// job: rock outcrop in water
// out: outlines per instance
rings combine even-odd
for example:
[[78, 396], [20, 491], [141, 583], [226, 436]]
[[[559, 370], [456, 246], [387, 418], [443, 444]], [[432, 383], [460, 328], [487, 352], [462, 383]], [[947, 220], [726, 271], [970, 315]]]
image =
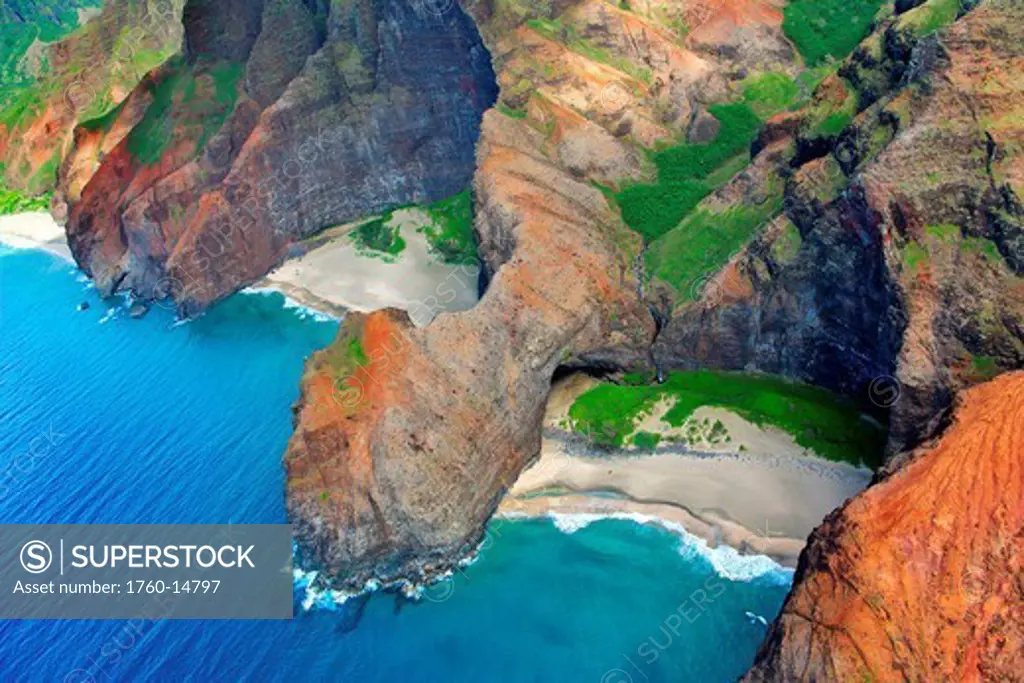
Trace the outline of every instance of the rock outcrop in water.
[[[481, 256], [490, 280], [485, 296], [471, 312], [441, 315], [425, 329], [415, 329], [404, 315], [390, 312], [348, 316], [337, 341], [308, 364], [287, 459], [289, 513], [306, 559], [327, 570], [335, 586], [359, 589], [369, 578], [415, 580], [450, 568], [480, 542], [485, 524], [506, 489], [539, 452], [541, 423], [551, 379], [557, 367], [646, 367], [657, 328], [642, 295], [639, 236], [627, 229], [591, 181], [639, 174], [639, 154], [625, 139], [632, 133], [654, 141], [683, 132], [702, 101], [721, 96], [730, 64], [680, 47], [654, 20], [595, 1], [575, 4], [560, 18], [623, 59], [636, 57], [637, 45], [656, 74], [649, 83], [577, 54], [526, 19], [546, 16], [530, 3], [478, 3], [469, 7], [494, 57], [502, 92], [500, 108], [485, 115], [474, 182]], [[764, 12], [768, 25], [752, 22], [747, 29], [780, 40], [778, 12]]]
[[750, 683], [776, 681], [1016, 681], [1024, 668], [1024, 372], [1005, 375], [963, 393], [949, 429], [935, 442], [909, 454], [907, 465], [830, 515], [812, 534], [802, 555], [791, 592], [759, 652], [754, 667], [743, 680]]
[[[859, 395], [893, 409], [893, 450], [915, 443], [935, 431], [956, 392], [1001, 370], [1024, 365], [1020, 285], [1019, 82], [1014, 79], [1019, 49], [1012, 30], [1014, 6], [986, 5], [939, 40], [916, 35], [903, 15], [886, 19], [836, 76], [826, 79], [805, 109], [772, 119], [754, 143], [754, 162], [697, 208], [727, 224], [737, 217], [754, 221], [735, 255], [696, 283], [673, 280], [670, 262], [701, 236], [687, 233], [688, 221], [642, 249], [584, 182], [643, 175], [631, 139], [655, 141], [692, 128], [707, 104], [725, 96], [731, 84], [718, 54], [679, 49], [648, 24], [638, 64], [661, 68], [647, 89], [641, 80], [583, 59], [562, 42], [584, 38], [611, 47], [623, 31], [636, 36], [636, 14], [580, 3], [563, 10], [553, 28], [548, 17], [525, 23], [529, 10], [479, 4], [472, 10], [495, 57], [503, 109], [486, 115], [475, 182], [482, 255], [494, 280], [474, 311], [441, 318], [422, 331], [389, 312], [349, 321], [335, 345], [310, 363], [287, 457], [289, 508], [304, 550], [340, 584], [355, 588], [368, 578], [413, 578], [448, 567], [473, 546], [504, 487], [537, 453], [539, 415], [556, 368], [626, 369], [707, 366], [777, 372]], [[744, 24], [758, 58], [784, 59], [774, 42], [763, 43], [781, 18], [764, 9], [761, 23]], [[402, 354], [395, 364], [381, 341], [392, 333]], [[1004, 76], [1001, 89], [990, 93], [982, 69]], [[731, 5], [708, 25], [738, 16]]]
[[192, 0], [183, 9], [184, 49], [154, 72], [102, 123], [79, 131], [62, 180], [62, 198], [70, 205], [67, 232], [75, 258], [103, 292], [130, 291], [139, 299], [173, 298], [182, 314], [191, 315], [265, 274], [286, 256], [290, 244], [325, 228], [407, 203], [439, 200], [463, 189], [471, 178], [480, 118], [497, 94], [489, 59], [470, 18], [455, 6], [441, 13], [431, 3], [382, 0], [324, 3], [283, 0], [215, 2]]
[[[746, 76], [768, 72], [796, 76], [799, 58], [782, 31], [783, 14], [771, 0], [616, 3], [575, 0], [546, 5], [520, 0], [227, 0], [189, 0], [181, 14], [182, 49], [133, 88], [109, 89], [116, 106], [96, 118], [29, 116], [13, 132], [0, 127], [0, 154], [32, 169], [56, 149], [41, 131], [55, 131], [61, 157], [57, 209], [68, 213], [68, 238], [76, 257], [102, 292], [130, 291], [140, 300], [169, 297], [188, 316], [265, 274], [300, 241], [327, 227], [407, 203], [441, 199], [473, 183], [486, 292], [477, 308], [416, 328], [403, 313], [349, 315], [337, 341], [308, 362], [288, 453], [288, 507], [303, 553], [339, 586], [359, 587], [368, 579], [416, 579], [449, 568], [474, 547], [503, 492], [538, 452], [541, 418], [552, 376], [561, 368], [603, 371], [704, 367], [768, 371], [810, 381], [892, 407], [890, 450], [900, 452], [937, 432], [958, 392], [1005, 370], [1024, 366], [1022, 105], [1020, 3], [996, 0], [953, 8], [940, 0], [886, 5], [862, 46], [819, 85], [803, 108], [785, 107], [755, 134], [747, 167], [743, 141], [731, 160], [700, 180], [718, 188], [679, 221], [650, 232], [628, 230], [612, 196], [632, 183], [656, 183], [649, 150], [683, 140], [704, 143], [738, 131], [714, 114], [716, 103], [747, 101]], [[973, 10], [940, 34], [935, 28]], [[671, 191], [650, 202], [675, 201]]]

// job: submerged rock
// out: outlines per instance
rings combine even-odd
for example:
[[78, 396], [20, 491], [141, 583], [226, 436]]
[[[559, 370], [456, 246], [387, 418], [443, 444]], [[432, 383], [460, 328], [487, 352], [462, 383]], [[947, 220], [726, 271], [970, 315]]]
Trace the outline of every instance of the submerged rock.
[[129, 315], [131, 318], [138, 319], [143, 317], [149, 312], [149, 305], [143, 302], [133, 302], [129, 309]]

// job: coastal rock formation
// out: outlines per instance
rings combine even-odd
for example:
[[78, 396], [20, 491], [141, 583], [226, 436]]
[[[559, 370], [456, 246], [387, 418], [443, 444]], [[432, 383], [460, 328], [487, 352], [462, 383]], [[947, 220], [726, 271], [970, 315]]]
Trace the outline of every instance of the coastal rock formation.
[[627, 365], [644, 363], [655, 328], [639, 296], [633, 270], [614, 240], [630, 238], [593, 187], [574, 179], [535, 152], [539, 134], [523, 122], [490, 111], [485, 118], [475, 187], [482, 210], [478, 226], [492, 281], [480, 304], [468, 312], [441, 315], [426, 328], [415, 328], [404, 313], [348, 314], [336, 342], [309, 361], [296, 414], [296, 428], [285, 460], [288, 477], [288, 508], [302, 554], [330, 575], [335, 585], [356, 590], [369, 580], [420, 580], [430, 573], [450, 569], [481, 541], [484, 525], [517, 475], [539, 452], [545, 400], [554, 370], [572, 358]]
[[1024, 373], [1011, 373], [961, 393], [950, 427], [937, 441], [909, 454], [909, 464], [831, 514], [813, 534], [802, 554], [792, 590], [744, 681], [1014, 681], [1024, 672], [1024, 420]]
[[[173, 298], [182, 314], [191, 315], [263, 275], [287, 254], [290, 243], [328, 227], [403, 204], [437, 200], [461, 191], [471, 178], [480, 116], [494, 102], [495, 88], [489, 60], [471, 20], [456, 6], [439, 11], [428, 2], [372, 0], [327, 5], [291, 0], [214, 2], [191, 0], [183, 11], [184, 51], [150, 74], [119, 111], [112, 112], [101, 131], [80, 132], [62, 181], [63, 197], [69, 204], [68, 238], [76, 259], [102, 292], [129, 291], [138, 299]], [[93, 173], [79, 174], [98, 148], [104, 153]], [[130, 129], [122, 138], [109, 132]]]
[[[1024, 16], [1018, 3], [987, 2], [937, 36], [916, 37], [906, 15], [893, 17], [864, 42], [835, 77], [822, 84], [809, 108], [771, 121], [755, 145], [763, 149], [751, 167], [704, 204], [718, 215], [747, 210], [771, 193], [769, 177], [784, 185], [781, 216], [731, 259], [727, 267], [696, 283], [696, 302], [670, 293], [664, 311], [669, 321], [654, 347], [657, 360], [662, 367], [712, 367], [780, 373], [868, 399], [891, 410], [890, 452], [900, 452], [932, 434], [958, 391], [1004, 370], [1024, 367], [1024, 207], [1022, 203], [1024, 82], [1018, 75], [1024, 67]], [[862, 111], [846, 126], [824, 134], [822, 122], [854, 107]]]
[[[643, 246], [590, 181], [639, 173], [639, 156], [628, 140], [633, 134], [652, 141], [683, 132], [689, 123], [690, 103], [721, 96], [727, 66], [680, 46], [678, 37], [652, 20], [599, 2], [584, 2], [561, 8], [538, 8], [532, 3], [481, 3], [467, 4], [492, 52], [501, 86], [500, 106], [485, 115], [474, 180], [480, 253], [489, 283], [481, 302], [469, 312], [441, 315], [427, 327], [415, 330], [405, 315], [389, 311], [347, 317], [336, 342], [309, 361], [296, 414], [296, 428], [286, 456], [288, 509], [304, 559], [322, 569], [332, 586], [358, 590], [369, 580], [418, 580], [451, 568], [480, 542], [485, 524], [507, 488], [539, 453], [544, 407], [553, 374], [560, 367], [618, 368], [647, 366], [656, 326], [643, 297], [638, 257]], [[601, 46], [610, 56], [599, 62], [565, 46], [569, 34]], [[665, 109], [659, 102], [685, 103], [683, 109]], [[781, 16], [768, 13], [776, 36]]]

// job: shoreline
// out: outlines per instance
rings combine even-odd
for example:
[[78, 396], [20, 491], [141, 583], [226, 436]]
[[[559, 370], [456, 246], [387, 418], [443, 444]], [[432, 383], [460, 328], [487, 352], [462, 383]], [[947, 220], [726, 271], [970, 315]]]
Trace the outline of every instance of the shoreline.
[[[588, 439], [568, 429], [569, 410], [578, 397], [599, 383], [592, 378], [575, 374], [553, 386], [545, 417], [540, 456], [517, 478], [499, 505], [496, 517], [575, 518], [582, 522], [602, 518], [633, 518], [701, 539], [711, 551], [724, 546], [746, 556], [762, 555], [787, 568], [795, 568], [808, 537], [829, 513], [868, 486], [874, 474], [871, 470], [817, 457], [798, 446], [790, 435], [773, 428], [756, 426], [721, 408], [701, 408], [694, 412], [724, 422], [736, 440], [728, 444], [703, 442], [694, 448], [667, 441], [648, 451], [625, 447], [611, 451], [597, 449]], [[663, 411], [657, 409], [641, 423], [643, 429], [660, 433], [670, 431], [657, 417]]]
[[[829, 510], [866, 485], [871, 473], [796, 453], [780, 440], [778, 434], [749, 430], [747, 435], [763, 445], [762, 453], [680, 452], [679, 448], [663, 447], [651, 455], [622, 450], [610, 453], [595, 452], [576, 435], [559, 428], [575, 398], [594, 384], [585, 376], [572, 376], [552, 389], [544, 430], [542, 452], [537, 461], [523, 472], [498, 507], [494, 519], [551, 518], [562, 529], [604, 518], [632, 519], [638, 523], [654, 523], [672, 532], [682, 532], [705, 542], [711, 551], [725, 546], [744, 556], [763, 555], [783, 567], [794, 568], [808, 535]], [[76, 266], [62, 229], [46, 211], [0, 216], [0, 241], [14, 248], [39, 249]], [[272, 280], [267, 278], [241, 291], [249, 294], [280, 293], [288, 304], [340, 321], [349, 309], [286, 279]]]
[[66, 235], [62, 226], [57, 223], [47, 211], [0, 215], [0, 242], [16, 249], [38, 249], [56, 256], [69, 263], [77, 266], [66, 240]]

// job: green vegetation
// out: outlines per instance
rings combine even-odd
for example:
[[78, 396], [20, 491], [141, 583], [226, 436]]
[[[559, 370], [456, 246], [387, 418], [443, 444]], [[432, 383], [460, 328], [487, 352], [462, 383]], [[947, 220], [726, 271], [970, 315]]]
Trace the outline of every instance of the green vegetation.
[[44, 211], [48, 209], [52, 194], [48, 193], [37, 197], [26, 196], [19, 192], [13, 190], [9, 190], [0, 185], [0, 215], [12, 214], [35, 211]]
[[850, 124], [857, 113], [858, 107], [857, 90], [843, 80], [845, 95], [843, 101], [838, 104], [827, 98], [822, 99], [809, 107], [807, 111], [807, 137], [831, 137], [839, 134]]
[[[674, 399], [674, 405], [663, 418], [672, 427], [681, 427], [699, 406], [713, 406], [727, 409], [760, 426], [773, 426], [790, 433], [798, 444], [825, 458], [876, 467], [881, 464], [886, 431], [873, 420], [866, 419], [860, 407], [849, 400], [822, 389], [767, 375], [699, 371], [671, 373], [663, 385], [601, 385], [581, 395], [568, 412], [575, 430], [590, 433], [598, 444], [619, 448], [634, 431], [636, 420], [645, 414], [663, 397]], [[712, 426], [711, 431], [725, 438], [725, 428]]]
[[996, 243], [984, 237], [964, 236], [959, 226], [952, 224], [941, 224], [925, 226], [925, 232], [927, 236], [923, 249], [913, 242], [904, 249], [904, 260], [908, 267], [916, 267], [928, 256], [930, 251], [938, 244], [954, 247], [967, 254], [977, 254], [993, 265], [999, 265], [1004, 261]]
[[477, 246], [473, 228], [474, 218], [472, 192], [467, 189], [458, 194], [425, 207], [433, 220], [433, 224], [420, 228], [426, 235], [432, 249], [446, 264], [473, 265], [477, 263]]
[[635, 434], [632, 441], [633, 445], [637, 448], [644, 451], [653, 451], [656, 449], [662, 438], [660, 434], [641, 431]]
[[781, 211], [783, 196], [783, 182], [775, 178], [767, 187], [768, 195], [762, 205], [738, 206], [721, 213], [698, 209], [683, 220], [681, 224], [650, 245], [647, 254], [648, 269], [657, 277], [674, 287], [684, 299], [694, 300], [699, 298], [707, 277], [716, 272], [754, 235], [757, 230]]
[[497, 110], [502, 114], [511, 118], [518, 119], [523, 119], [527, 117], [527, 111], [524, 109], [515, 109], [500, 102], [496, 106]]
[[955, 244], [960, 241], [961, 236], [961, 232], [958, 226], [950, 224], [944, 224], [942, 225], [930, 225], [926, 226], [925, 230], [927, 234], [933, 237], [943, 244]]
[[781, 264], [787, 264], [793, 261], [796, 257], [802, 244], [802, 238], [796, 226], [790, 221], [786, 219], [786, 224], [778, 238], [772, 243], [770, 251], [773, 258]]
[[360, 248], [379, 252], [391, 256], [397, 256], [405, 249], [406, 244], [400, 233], [398, 226], [393, 227], [389, 225], [391, 214], [386, 216], [366, 222], [350, 232], [350, 236]]
[[784, 73], [769, 72], [761, 75], [751, 76], [745, 79], [741, 84], [743, 91], [743, 101], [762, 119], [767, 119], [774, 115], [795, 105], [801, 92], [801, 86]]
[[721, 122], [721, 127], [715, 139], [709, 144], [683, 144], [665, 149], [654, 154], [654, 161], [657, 167], [659, 181], [671, 183], [705, 178], [737, 154], [749, 149], [761, 125], [761, 121], [749, 105], [741, 103], [712, 105], [708, 111]]
[[975, 378], [981, 381], [986, 381], [993, 378], [999, 374], [1001, 370], [995, 357], [981, 355], [979, 356], [971, 356], [970, 361], [970, 369]]
[[902, 257], [904, 266], [912, 275], [916, 275], [920, 273], [922, 268], [929, 262], [929, 255], [927, 250], [915, 241], [911, 240], [907, 244], [902, 251]]
[[576, 26], [564, 23], [559, 19], [536, 18], [526, 22], [528, 26], [547, 38], [563, 45], [568, 49], [589, 59], [615, 68], [632, 77], [645, 83], [651, 83], [652, 75], [649, 69], [638, 67], [631, 59], [613, 54], [605, 48], [592, 42], [580, 34]]
[[884, 4], [883, 0], [789, 0], [784, 9], [783, 29], [786, 35], [795, 45], [809, 66], [816, 66], [831, 60], [840, 60], [848, 56], [867, 34], [878, 11]]
[[244, 71], [243, 65], [229, 62], [203, 62], [193, 65], [186, 65], [179, 59], [173, 72], [157, 84], [153, 91], [153, 100], [141, 121], [128, 135], [127, 148], [135, 159], [146, 165], [157, 164], [177, 133], [188, 128], [197, 133], [194, 153], [198, 154], [205, 146], [209, 139], [222, 125], [233, 109], [238, 93], [238, 83]]
[[362, 343], [360, 330], [352, 328], [346, 328], [343, 323], [343, 331], [337, 340], [323, 351], [323, 359], [333, 378], [336, 391], [342, 395], [354, 389], [347, 382], [361, 368], [369, 365], [369, 360]]
[[919, 38], [941, 29], [955, 21], [961, 9], [961, 0], [929, 0], [929, 1], [905, 13], [899, 20], [898, 28], [911, 30]]
[[[622, 212], [623, 220], [649, 243], [654, 241], [672, 229], [708, 195], [724, 183], [749, 162], [749, 149], [762, 122], [750, 106], [744, 102], [711, 106], [708, 111], [720, 121], [720, 129], [715, 139], [709, 144], [681, 144], [652, 153], [652, 159], [658, 173], [656, 184], [628, 185], [615, 195]], [[729, 173], [720, 173], [724, 168]]]
[[102, 0], [7, 0], [0, 5], [0, 123], [10, 127], [17, 123], [26, 112], [38, 109], [43, 101], [44, 92], [37, 79], [50, 69], [44, 57], [35, 65], [26, 64], [26, 56], [30, 48], [35, 42], [50, 43], [59, 41], [79, 27], [78, 10], [102, 6]]
[[980, 254], [990, 263], [997, 265], [1003, 263], [1003, 258], [996, 244], [991, 240], [981, 237], [966, 237], [963, 241], [963, 247], [966, 252], [971, 253]]

